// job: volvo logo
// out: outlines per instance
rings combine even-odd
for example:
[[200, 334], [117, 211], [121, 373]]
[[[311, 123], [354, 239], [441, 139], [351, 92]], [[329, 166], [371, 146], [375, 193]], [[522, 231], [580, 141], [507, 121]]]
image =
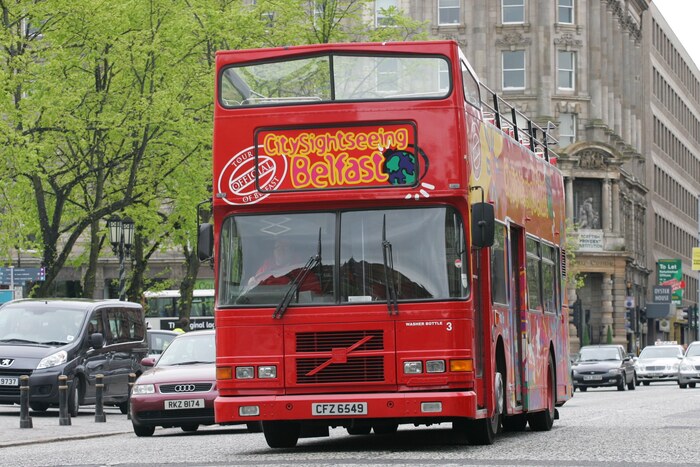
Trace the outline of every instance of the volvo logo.
[[9, 358], [3, 358], [1, 359], [0, 360], [0, 367], [9, 367], [13, 364], [14, 360]]
[[176, 385], [174, 388], [175, 392], [194, 392], [195, 390], [195, 385], [193, 384], [179, 384], [181, 385]]

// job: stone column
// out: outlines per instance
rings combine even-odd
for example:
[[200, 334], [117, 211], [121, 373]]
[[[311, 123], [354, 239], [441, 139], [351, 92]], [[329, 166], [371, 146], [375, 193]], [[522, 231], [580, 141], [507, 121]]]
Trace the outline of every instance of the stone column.
[[613, 307], [612, 284], [613, 281], [611, 273], [603, 273], [602, 288], [602, 299], [600, 339], [600, 343], [604, 344], [607, 343], [607, 331], [609, 325], [613, 331]]
[[570, 220], [573, 225], [575, 218], [574, 214], [573, 195], [573, 177], [567, 177], [565, 180], [565, 185], [566, 207], [566, 218]]
[[619, 179], [613, 179], [612, 182], [612, 230], [614, 234], [619, 234], [620, 232], [621, 217], [620, 206], [620, 198]]
[[602, 229], [606, 232], [610, 232], [612, 227], [611, 218], [611, 194], [610, 179], [606, 177], [603, 181], [601, 212], [602, 224]]
[[601, 32], [602, 27], [601, 22], [601, 10], [599, 1], [594, 1], [589, 3], [589, 33], [588, 37], [589, 41], [589, 68], [588, 72], [589, 80], [589, 89], [591, 98], [590, 115], [590, 119], [601, 119], [603, 115], [601, 88], [601, 80], [602, 74], [601, 69], [602, 65]]

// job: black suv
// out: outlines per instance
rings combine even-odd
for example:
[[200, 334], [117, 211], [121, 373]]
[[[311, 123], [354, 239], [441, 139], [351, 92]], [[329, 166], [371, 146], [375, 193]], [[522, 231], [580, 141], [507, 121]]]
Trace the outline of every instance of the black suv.
[[591, 345], [582, 347], [579, 353], [579, 358], [572, 364], [572, 371], [574, 388], [584, 392], [590, 387], [616, 386], [619, 391], [623, 391], [627, 388], [634, 391], [636, 384], [636, 376], [632, 357], [626, 354], [623, 345]]
[[13, 300], [0, 307], [0, 404], [17, 404], [20, 399], [19, 380], [22, 375], [29, 375], [29, 406], [36, 411], [43, 411], [58, 404], [58, 376], [67, 375], [69, 414], [77, 416], [80, 405], [95, 404], [96, 374], [104, 375], [103, 401], [105, 405], [117, 405], [123, 413], [128, 413], [129, 373], [138, 375], [143, 371], [139, 361], [146, 356], [148, 350], [144, 312], [140, 304], [113, 300], [49, 299]]

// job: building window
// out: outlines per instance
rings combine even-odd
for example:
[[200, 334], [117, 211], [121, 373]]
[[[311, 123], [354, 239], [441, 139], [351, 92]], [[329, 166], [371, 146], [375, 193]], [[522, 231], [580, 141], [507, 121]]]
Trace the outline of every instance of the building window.
[[502, 52], [503, 82], [503, 89], [525, 89], [525, 51], [506, 51]]
[[575, 87], [575, 52], [559, 51], [557, 64], [558, 68], [558, 88], [561, 89], [573, 90]]
[[571, 113], [561, 113], [559, 116], [558, 139], [558, 143], [560, 147], [564, 147], [574, 143], [576, 139], [576, 115]]
[[375, 8], [376, 26], [393, 26], [394, 22], [393, 18], [389, 15], [387, 15], [390, 9], [397, 10], [397, 0], [375, 0]]
[[524, 6], [525, 0], [502, 0], [502, 23], [524, 23]]
[[574, 24], [574, 0], [558, 0], [558, 22], [566, 24]]
[[574, 182], [574, 197], [575, 223], [579, 229], [601, 229], [601, 220], [600, 216], [602, 203], [602, 189], [601, 180], [597, 179], [581, 179], [577, 178]]
[[459, 24], [460, 10], [459, 0], [438, 0], [438, 21], [439, 25], [446, 25]]
[[395, 92], [398, 88], [398, 60], [391, 58], [384, 58], [379, 61], [377, 68], [377, 90], [381, 92]]

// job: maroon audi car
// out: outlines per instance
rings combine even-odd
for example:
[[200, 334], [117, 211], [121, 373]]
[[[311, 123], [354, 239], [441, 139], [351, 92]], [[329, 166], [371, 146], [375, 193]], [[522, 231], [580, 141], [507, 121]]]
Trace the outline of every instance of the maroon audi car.
[[[178, 427], [187, 432], [196, 431], [200, 425], [211, 425], [215, 423], [214, 410], [214, 401], [218, 394], [216, 387], [215, 366], [215, 330], [188, 332], [175, 337], [155, 364], [155, 358], [143, 358], [142, 365], [150, 368], [139, 377], [133, 387], [130, 402], [131, 417], [134, 433], [140, 437], [153, 435], [156, 427]], [[248, 430], [258, 432], [261, 428], [259, 423], [248, 423]]]

